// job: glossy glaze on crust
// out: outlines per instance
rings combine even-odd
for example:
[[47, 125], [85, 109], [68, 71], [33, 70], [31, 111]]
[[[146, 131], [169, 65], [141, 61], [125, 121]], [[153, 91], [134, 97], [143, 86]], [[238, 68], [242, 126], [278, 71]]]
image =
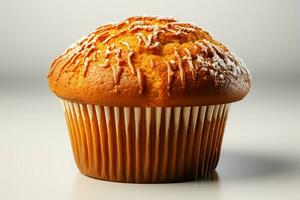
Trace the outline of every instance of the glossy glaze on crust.
[[56, 95], [64, 99], [78, 102], [102, 105], [131, 106], [173, 106], [196, 105], [207, 105], [225, 103], [241, 100], [248, 92], [251, 84], [250, 75], [243, 62], [234, 55], [224, 46], [215, 40], [206, 32], [200, 28], [189, 23], [182, 23], [170, 18], [146, 17], [133, 17], [116, 24], [110, 24], [102, 26], [67, 49], [62, 55], [55, 59], [48, 74], [49, 86]]

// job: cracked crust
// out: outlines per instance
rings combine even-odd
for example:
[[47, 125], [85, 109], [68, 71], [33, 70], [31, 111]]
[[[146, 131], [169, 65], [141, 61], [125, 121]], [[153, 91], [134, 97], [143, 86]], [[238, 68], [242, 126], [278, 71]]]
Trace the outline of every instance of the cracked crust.
[[93, 32], [79, 41], [69, 48], [53, 62], [48, 77], [49, 85], [52, 91], [61, 98], [77, 102], [113, 106], [180, 106], [207, 105], [234, 102], [243, 98], [249, 91], [251, 84], [250, 75], [243, 63], [224, 46], [213, 38], [204, 30], [189, 23], [180, 23], [173, 19], [152, 17], [133, 17], [117, 24], [111, 24], [99, 27]]

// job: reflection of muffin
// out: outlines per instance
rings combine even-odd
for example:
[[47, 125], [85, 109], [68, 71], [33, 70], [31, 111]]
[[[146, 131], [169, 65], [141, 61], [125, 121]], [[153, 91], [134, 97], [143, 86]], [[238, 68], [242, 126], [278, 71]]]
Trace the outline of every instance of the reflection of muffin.
[[88, 176], [106, 180], [126, 182], [169, 182], [196, 179], [207, 175], [215, 169], [218, 162], [223, 135], [230, 103], [241, 99], [248, 93], [250, 86], [250, 75], [242, 62], [220, 43], [212, 39], [210, 35], [200, 28], [188, 23], [181, 23], [169, 18], [143, 17], [133, 17], [119, 23], [101, 26], [86, 37], [77, 42], [53, 62], [48, 78], [51, 90], [62, 99], [76, 163], [81, 172]]

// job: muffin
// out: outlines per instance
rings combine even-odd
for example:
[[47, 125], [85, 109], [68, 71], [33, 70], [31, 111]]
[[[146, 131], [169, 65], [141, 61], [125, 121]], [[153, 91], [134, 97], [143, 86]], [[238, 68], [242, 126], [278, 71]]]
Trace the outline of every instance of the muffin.
[[48, 77], [49, 87], [61, 100], [63, 106], [75, 160], [78, 168], [85, 175], [99, 179], [112, 181], [142, 183], [173, 182], [199, 179], [212, 173], [218, 164], [225, 126], [231, 102], [239, 101], [248, 94], [251, 84], [250, 75], [243, 62], [219, 42], [215, 40], [204, 30], [190, 23], [183, 23], [171, 18], [145, 17], [132, 17], [118, 23], [101, 26], [94, 31], [71, 46], [60, 56], [53, 61]]

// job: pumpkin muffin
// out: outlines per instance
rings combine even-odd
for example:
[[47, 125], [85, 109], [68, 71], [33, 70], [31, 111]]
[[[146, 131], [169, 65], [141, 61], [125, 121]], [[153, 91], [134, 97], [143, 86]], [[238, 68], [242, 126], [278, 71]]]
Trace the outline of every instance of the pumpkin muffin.
[[99, 179], [113, 181], [143, 183], [172, 182], [197, 179], [209, 175], [217, 167], [227, 117], [231, 103], [242, 99], [249, 91], [251, 84], [250, 75], [243, 62], [219, 42], [215, 40], [204, 30], [190, 23], [182, 23], [170, 18], [148, 17], [132, 17], [118, 23], [101, 26], [87, 36], [78, 41], [53, 61], [48, 77], [49, 87], [62, 101], [76, 163], [80, 171], [85, 175]]

